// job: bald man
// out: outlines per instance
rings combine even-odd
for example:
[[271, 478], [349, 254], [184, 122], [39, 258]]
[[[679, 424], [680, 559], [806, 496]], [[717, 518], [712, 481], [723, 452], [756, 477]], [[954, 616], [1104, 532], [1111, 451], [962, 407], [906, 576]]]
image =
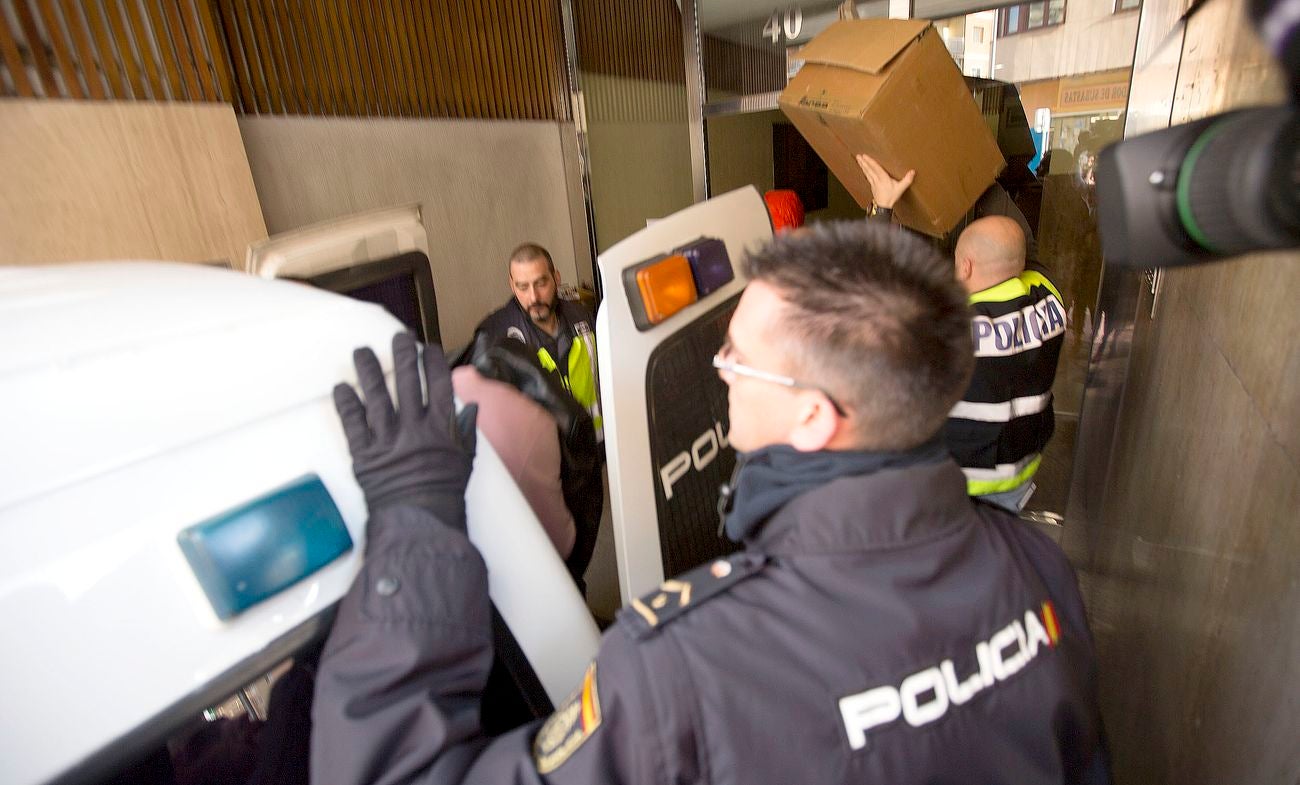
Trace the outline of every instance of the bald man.
[[1024, 233], [1016, 221], [999, 215], [974, 220], [959, 236], [955, 250], [955, 276], [969, 294], [976, 361], [970, 387], [951, 411], [944, 431], [949, 448], [966, 475], [968, 494], [1017, 513], [1023, 509], [1035, 487], [1033, 479], [1041, 463], [1041, 453], [1054, 431], [1052, 387], [1067, 322], [1059, 291], [1036, 265], [1026, 270]]

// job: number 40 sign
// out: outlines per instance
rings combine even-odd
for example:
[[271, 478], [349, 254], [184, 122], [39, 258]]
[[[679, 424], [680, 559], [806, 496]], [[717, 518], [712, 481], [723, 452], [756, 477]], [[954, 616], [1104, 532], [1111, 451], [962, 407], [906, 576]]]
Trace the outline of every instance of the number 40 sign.
[[796, 39], [802, 31], [803, 17], [802, 10], [797, 8], [782, 11], [774, 11], [768, 18], [762, 30], [762, 36], [769, 39], [773, 45], [781, 42], [783, 33], [785, 39], [790, 40]]

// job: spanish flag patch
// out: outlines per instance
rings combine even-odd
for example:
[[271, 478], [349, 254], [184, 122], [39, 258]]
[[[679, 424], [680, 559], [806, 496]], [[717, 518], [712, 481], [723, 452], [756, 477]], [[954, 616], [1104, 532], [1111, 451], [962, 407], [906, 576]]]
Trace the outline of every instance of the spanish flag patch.
[[560, 766], [591, 736], [601, 723], [601, 710], [597, 686], [596, 667], [594, 661], [587, 669], [580, 688], [570, 695], [543, 725], [534, 740], [533, 753], [538, 773], [548, 774]]
[[1051, 646], [1055, 647], [1058, 644], [1060, 636], [1060, 626], [1054, 605], [1049, 601], [1042, 602], [1042, 614], [1047, 633]]

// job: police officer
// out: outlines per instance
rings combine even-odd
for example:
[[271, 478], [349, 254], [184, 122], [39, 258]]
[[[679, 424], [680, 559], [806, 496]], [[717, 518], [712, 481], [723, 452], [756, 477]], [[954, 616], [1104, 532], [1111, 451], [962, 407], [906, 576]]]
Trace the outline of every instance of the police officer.
[[976, 361], [969, 388], [950, 413], [944, 432], [947, 444], [966, 475], [969, 494], [1018, 514], [1034, 490], [1034, 478], [1055, 425], [1052, 391], [1066, 328], [1066, 311], [1058, 289], [1041, 268], [1026, 269], [1025, 235], [1014, 219], [992, 215], [972, 222], [960, 235], [955, 252], [956, 279], [968, 293], [973, 315], [972, 329]]
[[495, 340], [510, 338], [522, 342], [535, 352], [546, 370], [556, 372], [569, 392], [590, 414], [599, 442], [604, 437], [599, 401], [596, 350], [592, 318], [585, 308], [576, 302], [561, 299], [558, 295], [560, 276], [547, 249], [533, 243], [524, 243], [512, 252], [508, 265], [512, 299], [482, 321], [475, 331]]
[[949, 459], [938, 434], [972, 367], [969, 310], [950, 263], [911, 235], [860, 222], [821, 226], [773, 241], [744, 261], [749, 281], [714, 364], [729, 385], [731, 441], [742, 454], [727, 500], [726, 530], [744, 549], [673, 579], [622, 611], [581, 683], [551, 717], [489, 740], [479, 730], [479, 693], [491, 659], [486, 575], [482, 560], [464, 534], [463, 490], [470, 467], [466, 417], [449, 429], [452, 405], [445, 363], [437, 346], [423, 351], [429, 403], [423, 403], [414, 343], [401, 335], [394, 343], [398, 398], [395, 412], [373, 353], [359, 349], [356, 364], [365, 402], [342, 384], [335, 397], [371, 514], [365, 567], [341, 606], [321, 663], [313, 712], [312, 775], [315, 782], [526, 783], [1061, 783], [1109, 781], [1096, 702], [1093, 646], [1073, 573], [1056, 545], [1014, 517], [968, 498], [961, 470]]

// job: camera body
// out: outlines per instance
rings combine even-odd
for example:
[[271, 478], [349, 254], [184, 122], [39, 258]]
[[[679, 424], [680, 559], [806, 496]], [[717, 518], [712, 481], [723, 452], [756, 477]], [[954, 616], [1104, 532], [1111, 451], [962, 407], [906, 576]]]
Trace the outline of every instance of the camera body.
[[1241, 110], [1213, 116], [1119, 142], [1103, 150], [1098, 161], [1097, 175], [1099, 227], [1106, 261], [1121, 267], [1165, 267], [1208, 262], [1253, 251], [1300, 246], [1300, 114], [1293, 106]]
[[1098, 223], [1106, 262], [1120, 267], [1137, 268], [1176, 266], [1209, 262], [1259, 250], [1300, 247], [1300, 102], [1300, 17], [1286, 0], [1253, 0], [1248, 11], [1261, 37], [1287, 71], [1293, 99], [1290, 105], [1248, 109], [1217, 115], [1118, 142], [1101, 151], [1097, 165]]

